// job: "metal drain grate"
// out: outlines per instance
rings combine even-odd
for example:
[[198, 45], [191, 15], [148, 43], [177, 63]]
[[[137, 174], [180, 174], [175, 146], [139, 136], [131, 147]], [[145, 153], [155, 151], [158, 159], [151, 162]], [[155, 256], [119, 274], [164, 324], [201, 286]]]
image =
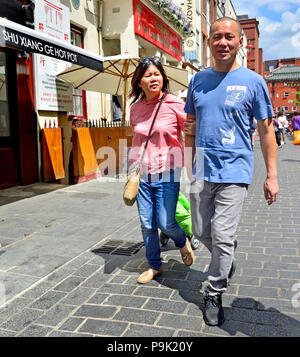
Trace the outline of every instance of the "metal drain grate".
[[121, 255], [130, 256], [134, 255], [144, 246], [144, 242], [140, 242], [138, 243], [130, 241], [118, 240], [109, 240], [105, 242], [99, 247], [91, 251], [94, 253], [101, 253], [115, 255]]

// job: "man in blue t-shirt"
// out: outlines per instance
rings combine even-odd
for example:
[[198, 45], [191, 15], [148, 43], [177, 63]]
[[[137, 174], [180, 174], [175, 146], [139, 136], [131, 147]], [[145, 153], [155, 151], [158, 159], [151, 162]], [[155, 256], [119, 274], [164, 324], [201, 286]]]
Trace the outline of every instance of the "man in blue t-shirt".
[[193, 159], [185, 162], [189, 174], [193, 162], [193, 178], [190, 195], [193, 233], [209, 250], [212, 256], [208, 274], [208, 283], [205, 289], [204, 321], [209, 325], [219, 325], [225, 322], [221, 296], [226, 290], [228, 282], [235, 270], [234, 251], [237, 243], [233, 238], [241, 215], [243, 203], [247, 193], [248, 186], [251, 182], [253, 169], [253, 153], [251, 139], [251, 130], [253, 118], [257, 119], [257, 127], [260, 135], [261, 145], [267, 171], [267, 177], [264, 184], [264, 193], [268, 204], [275, 202], [278, 190], [276, 163], [276, 144], [272, 120], [273, 112], [266, 84], [260, 75], [239, 65], [236, 60], [236, 56], [243, 43], [242, 31], [239, 22], [227, 17], [216, 20], [211, 26], [209, 40], [210, 50], [215, 62], [215, 66], [194, 75], [190, 81], [185, 108], [187, 119], [185, 126], [185, 139], [186, 147], [193, 147]]

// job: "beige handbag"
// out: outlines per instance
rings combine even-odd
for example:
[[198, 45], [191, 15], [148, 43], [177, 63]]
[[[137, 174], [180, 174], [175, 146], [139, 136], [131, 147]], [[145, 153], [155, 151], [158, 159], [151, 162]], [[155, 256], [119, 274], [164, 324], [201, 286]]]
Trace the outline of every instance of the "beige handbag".
[[140, 174], [141, 168], [139, 164], [138, 166], [134, 167], [129, 174], [128, 174], [126, 183], [124, 189], [123, 197], [124, 203], [128, 206], [132, 206], [136, 200], [136, 199], [138, 192], [140, 180]]
[[164, 99], [165, 95], [163, 95], [160, 101], [159, 105], [157, 109], [150, 128], [142, 155], [139, 161], [130, 171], [127, 177], [127, 180], [124, 188], [123, 197], [124, 202], [127, 206], [131, 206], [135, 203], [138, 192], [140, 180], [141, 169], [141, 165], [147, 148], [151, 133], [154, 123], [161, 105]]

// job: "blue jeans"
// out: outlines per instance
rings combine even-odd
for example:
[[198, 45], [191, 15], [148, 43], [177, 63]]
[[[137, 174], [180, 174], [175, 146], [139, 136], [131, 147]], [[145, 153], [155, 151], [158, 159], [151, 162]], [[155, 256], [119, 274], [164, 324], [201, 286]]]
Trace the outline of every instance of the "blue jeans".
[[141, 224], [141, 228], [146, 250], [146, 256], [150, 268], [156, 270], [160, 270], [162, 263], [160, 253], [161, 253], [158, 232], [158, 228], [170, 238], [174, 241], [176, 247], [181, 248], [185, 246], [186, 240], [186, 235], [177, 222], [175, 218], [176, 207], [178, 199], [180, 185], [179, 180], [174, 180], [174, 170], [171, 170], [169, 175], [162, 174], [156, 175], [154, 180], [154, 175], [141, 175], [139, 190], [137, 198], [137, 203]]

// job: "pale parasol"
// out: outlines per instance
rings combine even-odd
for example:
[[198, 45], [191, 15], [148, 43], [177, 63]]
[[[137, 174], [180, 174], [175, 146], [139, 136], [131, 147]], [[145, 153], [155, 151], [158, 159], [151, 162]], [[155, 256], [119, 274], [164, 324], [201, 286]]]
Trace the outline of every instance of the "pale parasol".
[[[103, 60], [103, 72], [99, 72], [82, 66], [74, 65], [56, 76], [71, 84], [76, 89], [81, 89], [115, 95], [124, 95], [123, 116], [122, 120], [125, 121], [126, 111], [126, 101], [131, 85], [131, 79], [135, 70], [139, 63], [139, 58], [128, 55], [116, 55], [118, 56], [104, 57]], [[163, 65], [169, 80], [169, 88], [170, 92], [177, 92], [181, 90], [185, 90], [188, 86], [188, 72], [184, 69], [168, 65]]]

